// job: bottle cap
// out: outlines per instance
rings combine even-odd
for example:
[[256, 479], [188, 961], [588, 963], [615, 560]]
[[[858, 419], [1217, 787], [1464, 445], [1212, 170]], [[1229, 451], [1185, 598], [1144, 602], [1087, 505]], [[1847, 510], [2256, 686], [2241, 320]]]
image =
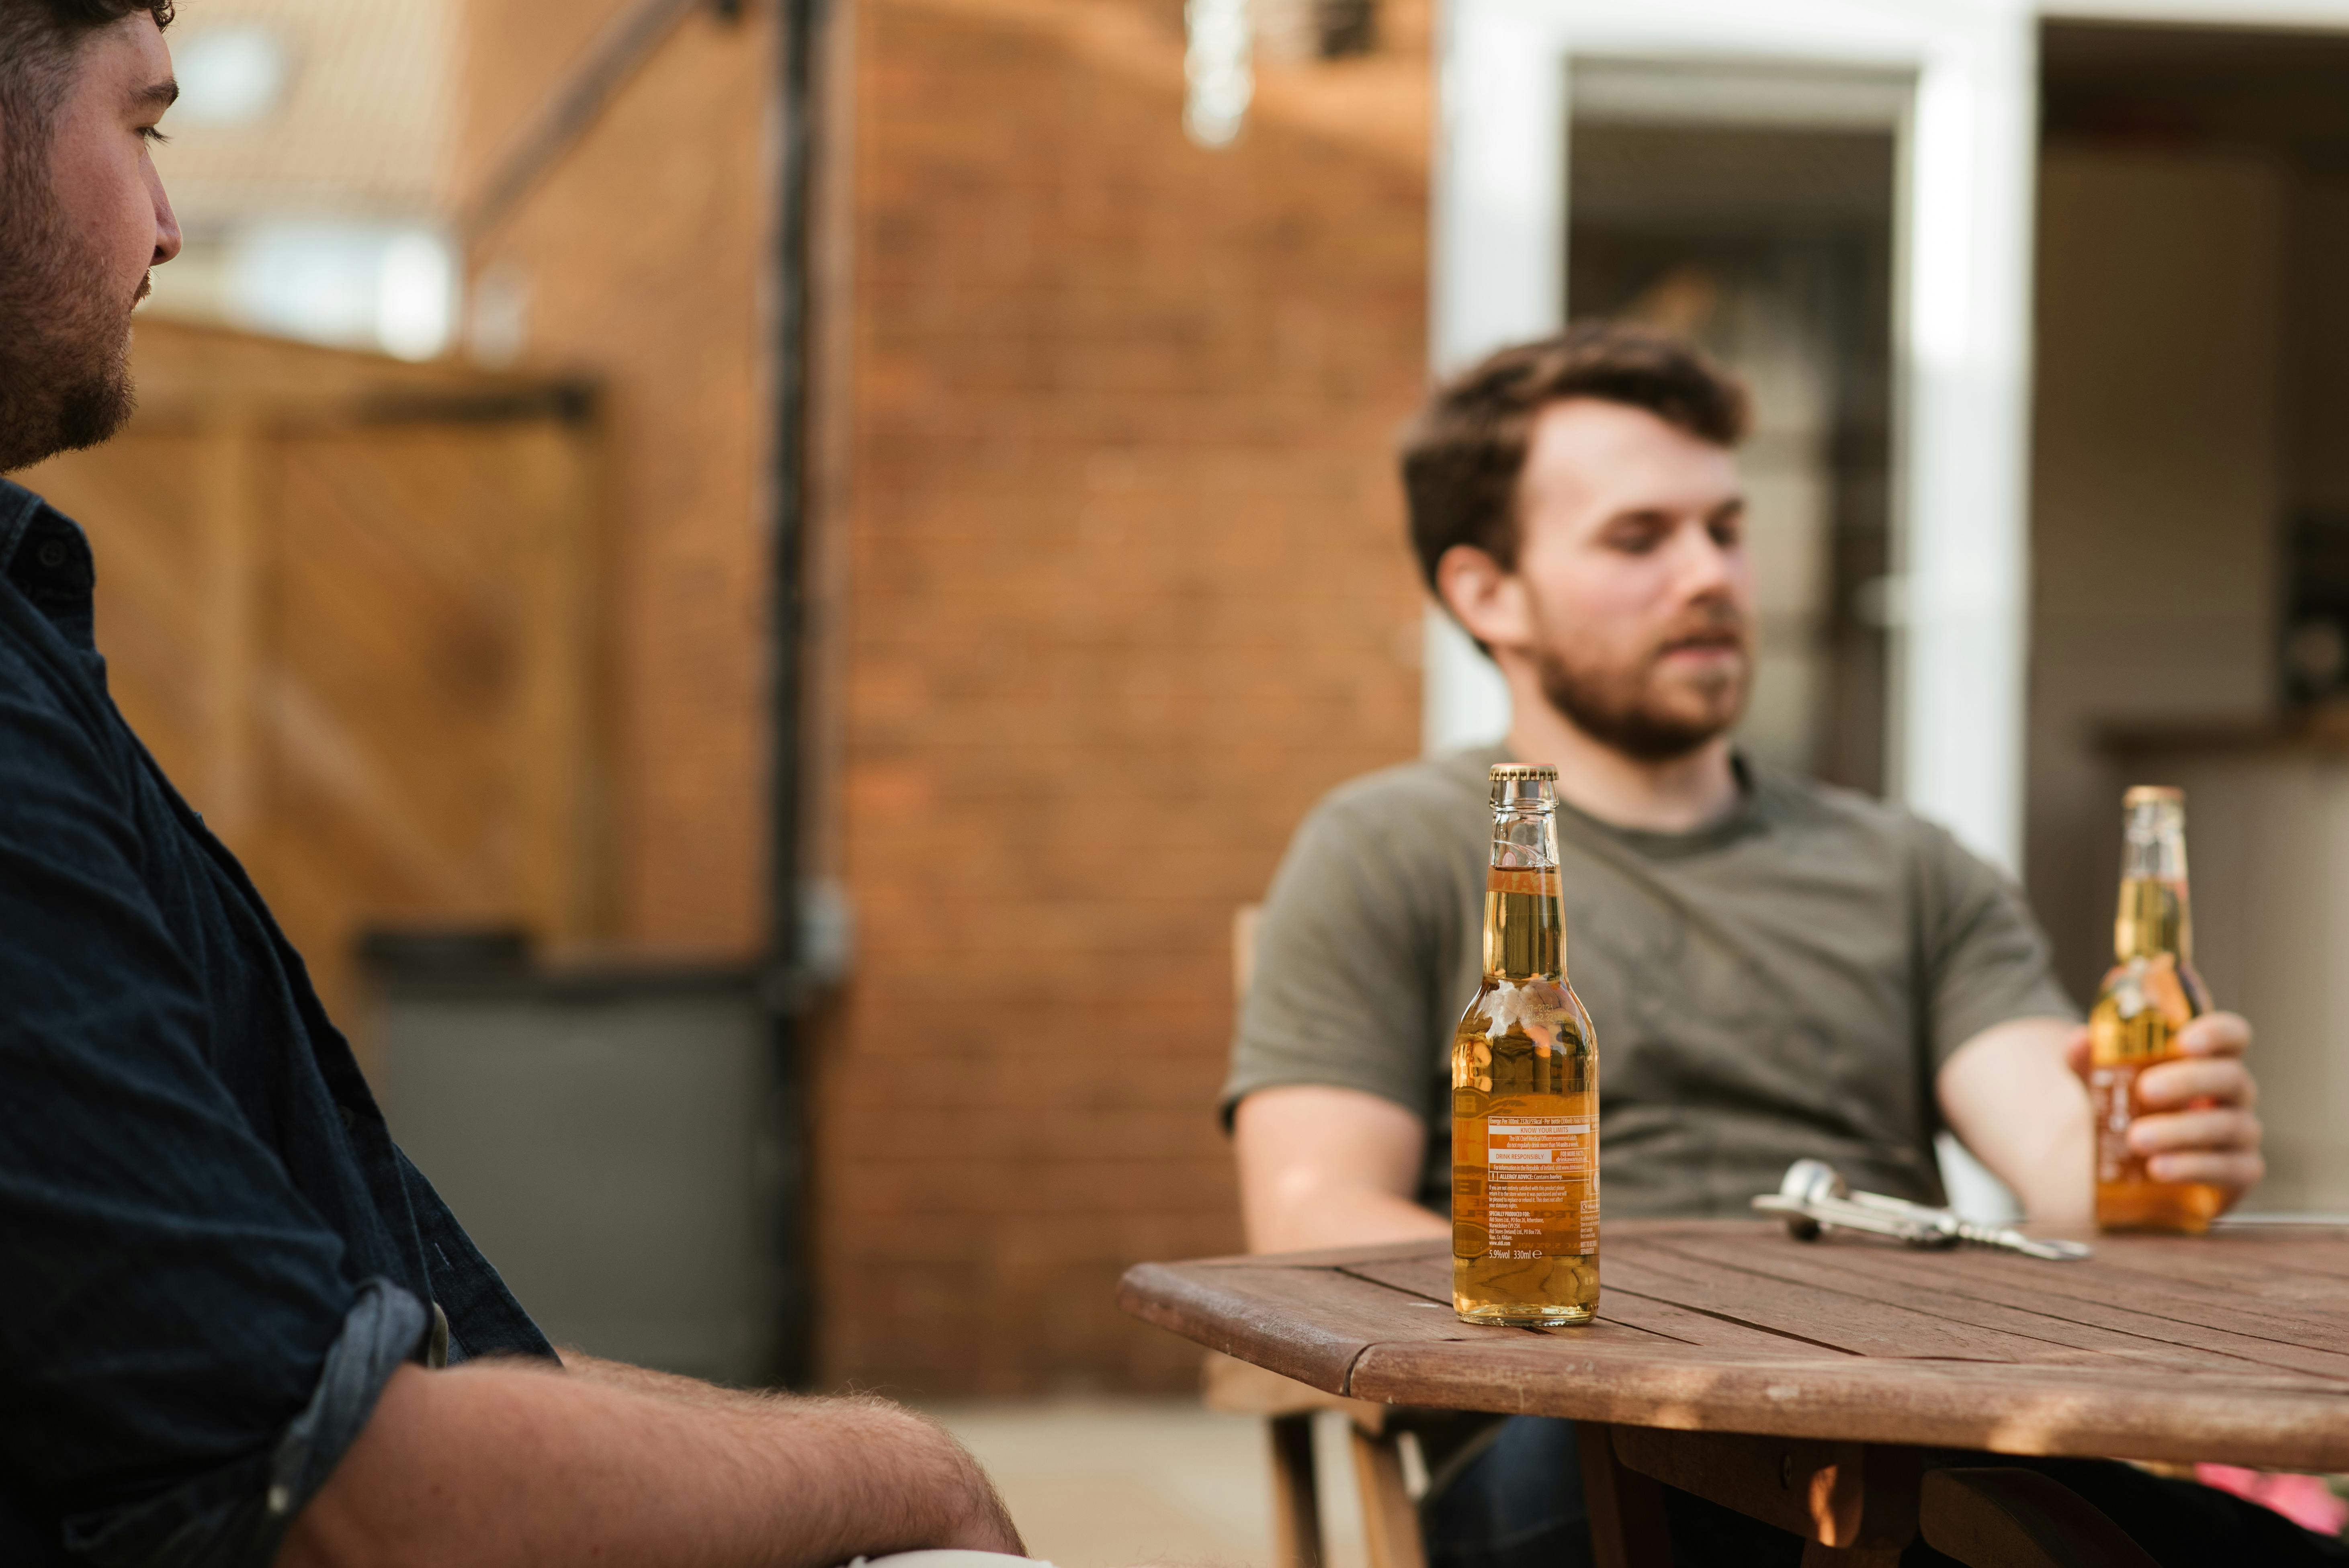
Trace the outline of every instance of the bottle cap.
[[1507, 804], [1554, 804], [1557, 770], [1553, 765], [1496, 764], [1490, 768], [1490, 801], [1496, 807]]
[[2131, 788], [2125, 793], [2124, 801], [2125, 808], [2153, 802], [2170, 802], [2182, 804], [2185, 791], [2177, 787], [2140, 785]]

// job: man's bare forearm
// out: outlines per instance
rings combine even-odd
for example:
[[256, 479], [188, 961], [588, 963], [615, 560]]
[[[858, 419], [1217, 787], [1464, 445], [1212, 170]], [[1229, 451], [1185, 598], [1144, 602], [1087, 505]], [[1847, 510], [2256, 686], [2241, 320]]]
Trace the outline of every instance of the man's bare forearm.
[[1449, 1222], [1413, 1202], [1426, 1150], [1426, 1128], [1416, 1114], [1391, 1101], [1357, 1090], [1331, 1086], [1297, 1085], [1260, 1090], [1243, 1100], [1236, 1113], [1235, 1139], [1248, 1245], [1253, 1253], [1276, 1253], [1438, 1238], [1449, 1235]]
[[729, 1388], [695, 1378], [596, 1357], [568, 1346], [556, 1347], [564, 1371], [574, 1377], [699, 1408], [754, 1410], [775, 1403], [777, 1395]]
[[[571, 1377], [505, 1361], [436, 1372], [403, 1367], [387, 1385], [367, 1429], [299, 1518], [278, 1558], [279, 1568], [500, 1568], [511, 1564], [657, 1563], [680, 1568], [828, 1568], [855, 1556], [944, 1546], [1019, 1553], [1019, 1540], [979, 1468], [941, 1429], [885, 1402], [748, 1396], [647, 1373], [636, 1387], [611, 1367]], [[688, 1398], [669, 1383], [707, 1391]]]
[[2066, 1019], [2044, 1017], [2013, 1020], [1975, 1036], [1954, 1053], [1937, 1076], [1938, 1097], [1944, 1118], [1971, 1152], [2013, 1191], [2028, 1219], [2074, 1224], [2088, 1218], [2092, 1211], [2093, 1127], [2088, 1094], [2066, 1062], [2065, 1050], [2077, 1026]]
[[1451, 1234], [1450, 1222], [1409, 1199], [1361, 1189], [1334, 1186], [1322, 1191], [1297, 1191], [1280, 1208], [1251, 1227], [1251, 1250], [1262, 1253], [1281, 1253], [1444, 1238]]

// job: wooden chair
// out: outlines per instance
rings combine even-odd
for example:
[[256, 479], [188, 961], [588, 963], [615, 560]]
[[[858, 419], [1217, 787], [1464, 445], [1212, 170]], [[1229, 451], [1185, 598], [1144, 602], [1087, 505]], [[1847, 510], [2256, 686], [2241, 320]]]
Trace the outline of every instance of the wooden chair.
[[1232, 1357], [1210, 1353], [1204, 1367], [1204, 1398], [1210, 1409], [1265, 1418], [1271, 1460], [1277, 1568], [1319, 1568], [1324, 1560], [1320, 1509], [1314, 1462], [1313, 1421], [1318, 1412], [1333, 1410], [1346, 1416], [1349, 1444], [1363, 1509], [1366, 1553], [1371, 1568], [1426, 1568], [1416, 1509], [1409, 1492], [1393, 1407], [1331, 1395]]
[[[1316, 1414], [1327, 1410], [1344, 1414], [1363, 1512], [1369, 1568], [1425, 1568], [1415, 1508], [1407, 1488], [1398, 1431], [1392, 1429], [1392, 1408], [1334, 1396], [1231, 1357], [1210, 1352], [1203, 1368], [1203, 1399], [1211, 1409], [1263, 1418], [1267, 1423], [1274, 1495], [1277, 1568], [1319, 1568], [1323, 1561], [1321, 1518], [1314, 1460], [1312, 1425]], [[1260, 905], [1246, 904], [1235, 909], [1231, 929], [1235, 1009], [1251, 984]]]

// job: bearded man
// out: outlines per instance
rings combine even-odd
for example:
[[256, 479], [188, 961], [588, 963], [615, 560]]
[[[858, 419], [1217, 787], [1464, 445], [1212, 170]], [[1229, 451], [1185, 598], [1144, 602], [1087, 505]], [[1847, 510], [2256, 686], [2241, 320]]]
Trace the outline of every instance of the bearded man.
[[[350, 1053], [250, 881], [155, 767], [108, 698], [91, 618], [95, 563], [81, 530], [27, 490], [0, 480], [0, 1564], [231, 1568], [688, 1563], [718, 1568], [826, 1568], [861, 1555], [944, 1548], [947, 1568], [1019, 1551], [1019, 1536], [980, 1469], [942, 1429], [885, 1402], [756, 1397], [554, 1350], [422, 1176], [398, 1150]], [[130, 412], [127, 354], [132, 307], [181, 238], [148, 150], [176, 92], [163, 35], [171, 0], [0, 0], [0, 472], [106, 438]]]
[[[1601, 1058], [1601, 1177], [1609, 1217], [1743, 1215], [1796, 1158], [1823, 1157], [1864, 1189], [1940, 1202], [1934, 1133], [1945, 1126], [2018, 1194], [2032, 1219], [2078, 1222], [2091, 1212], [2091, 1110], [2082, 1082], [2087, 1035], [2050, 971], [2047, 944], [2009, 879], [1907, 810], [1762, 766], [1732, 743], [1753, 673], [1753, 584], [1735, 448], [1746, 427], [1744, 390], [1683, 344], [1641, 330], [1599, 324], [1498, 353], [1437, 391], [1404, 442], [1412, 542], [1429, 588], [1506, 676], [1516, 717], [1503, 745], [1417, 760], [1341, 786], [1299, 827], [1267, 898], [1222, 1105], [1234, 1134], [1250, 1246], [1278, 1252], [1447, 1236], [1451, 1169], [1448, 1055], [1453, 1025], [1479, 984], [1492, 763], [1553, 765], [1573, 983], [1591, 1012]], [[1567, 1423], [1516, 1419], [1448, 1454], [1423, 1514], [1433, 1568], [1551, 1568], [1589, 1558]], [[2179, 1037], [2191, 1060], [2152, 1069], [2140, 1081], [2148, 1114], [2129, 1133], [2158, 1179], [2215, 1182], [2239, 1196], [2262, 1175], [2244, 1019], [2213, 1013]], [[2159, 1515], [2180, 1561], [2285, 1561], [2173, 1517], [2155, 1479], [2114, 1465], [2064, 1474], [2130, 1522]], [[1671, 1520], [1683, 1561], [1771, 1562], [1794, 1540], [1676, 1493]], [[2178, 1508], [2234, 1521], [2230, 1501], [2191, 1488]]]

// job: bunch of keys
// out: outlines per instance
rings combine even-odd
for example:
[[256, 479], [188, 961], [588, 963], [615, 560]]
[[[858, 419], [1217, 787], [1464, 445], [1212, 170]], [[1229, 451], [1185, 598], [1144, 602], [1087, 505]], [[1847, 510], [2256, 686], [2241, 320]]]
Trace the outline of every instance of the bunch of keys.
[[1999, 1248], [2049, 1261], [2074, 1261], [2092, 1256], [2093, 1248], [2076, 1242], [2030, 1238], [2009, 1227], [1985, 1225], [1962, 1219], [1952, 1212], [1874, 1193], [1850, 1191], [1841, 1175], [1823, 1161], [1806, 1158], [1790, 1166], [1776, 1193], [1757, 1196], [1751, 1201], [1755, 1211], [1783, 1216], [1791, 1233], [1799, 1240], [1813, 1241], [1826, 1230], [1844, 1229], [1889, 1236], [1919, 1248], [1947, 1248], [1963, 1244]]

